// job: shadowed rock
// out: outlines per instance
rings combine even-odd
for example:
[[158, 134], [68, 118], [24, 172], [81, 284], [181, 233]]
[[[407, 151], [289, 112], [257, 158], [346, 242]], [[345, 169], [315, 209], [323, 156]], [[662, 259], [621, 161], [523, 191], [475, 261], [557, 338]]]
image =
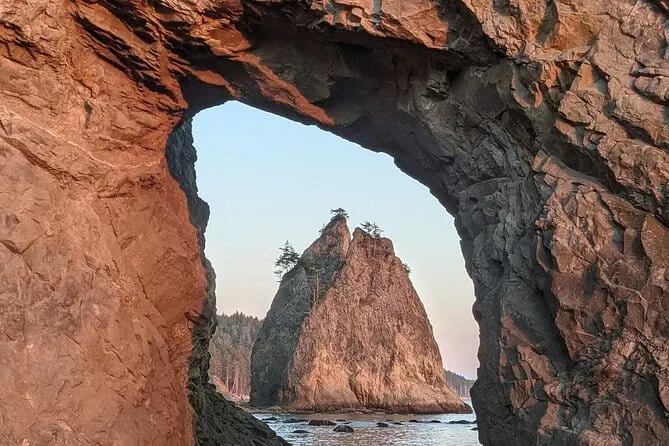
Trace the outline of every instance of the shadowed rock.
[[312, 419], [307, 423], [311, 426], [334, 426], [337, 424], [336, 423], [329, 420]]
[[283, 421], [283, 423], [289, 424], [293, 424], [304, 423], [308, 422], [310, 420], [305, 419], [301, 419], [291, 418]]

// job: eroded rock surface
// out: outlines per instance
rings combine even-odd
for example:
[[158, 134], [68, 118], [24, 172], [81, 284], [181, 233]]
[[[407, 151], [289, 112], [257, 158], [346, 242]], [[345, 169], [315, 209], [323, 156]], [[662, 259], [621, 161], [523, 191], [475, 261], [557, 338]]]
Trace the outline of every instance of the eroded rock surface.
[[214, 326], [212, 274], [201, 254], [207, 209], [196, 199], [188, 125], [197, 110], [232, 99], [322, 127], [365, 146], [392, 155], [401, 169], [426, 185], [456, 219], [465, 258], [476, 289], [475, 316], [481, 327], [480, 367], [473, 395], [483, 444], [663, 444], [669, 442], [669, 347], [667, 254], [669, 247], [667, 84], [667, 2], [663, 0], [446, 1], [116, 0], [1, 0], [0, 5], [0, 369], [0, 444], [152, 444], [225, 443], [225, 438], [266, 438], [239, 435], [239, 418], [211, 416], [220, 412], [207, 384], [207, 343]]
[[311, 410], [320, 411], [369, 408], [412, 413], [467, 413], [472, 410], [460, 400], [444, 379], [441, 357], [427, 315], [400, 259], [395, 257], [391, 240], [372, 236], [357, 228], [352, 239], [344, 217], [335, 217], [324, 229], [322, 234], [304, 253], [295, 267], [285, 274], [254, 345], [251, 365], [252, 375], [251, 404], [259, 407], [278, 406], [292, 410]]

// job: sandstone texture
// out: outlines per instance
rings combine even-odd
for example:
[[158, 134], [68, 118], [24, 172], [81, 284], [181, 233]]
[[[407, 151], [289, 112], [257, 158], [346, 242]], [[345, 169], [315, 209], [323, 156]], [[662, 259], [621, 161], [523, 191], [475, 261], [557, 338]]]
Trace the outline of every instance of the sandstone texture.
[[313, 123], [371, 149], [392, 155], [398, 167], [428, 187], [454, 217], [477, 298], [473, 311], [481, 332], [478, 379], [472, 394], [483, 444], [612, 445], [669, 443], [669, 272], [669, 124], [668, 4], [666, 0], [422, 0], [408, 1], [314, 0], [0, 0], [0, 427], [0, 444], [267, 444], [272, 432], [229, 409], [208, 384], [208, 342], [215, 324], [213, 273], [202, 253], [208, 210], [196, 196], [190, 119], [198, 110], [234, 99], [307, 123]]
[[251, 364], [252, 378], [251, 404], [259, 407], [276, 406], [292, 410], [328, 411], [333, 410], [371, 408], [399, 412], [418, 413], [471, 412], [471, 408], [460, 400], [444, 379], [441, 357], [427, 315], [400, 259], [395, 256], [390, 239], [374, 237], [359, 229], [355, 230], [352, 239], [344, 217], [335, 217], [324, 229], [321, 235], [303, 254], [295, 267], [285, 274], [254, 345]]

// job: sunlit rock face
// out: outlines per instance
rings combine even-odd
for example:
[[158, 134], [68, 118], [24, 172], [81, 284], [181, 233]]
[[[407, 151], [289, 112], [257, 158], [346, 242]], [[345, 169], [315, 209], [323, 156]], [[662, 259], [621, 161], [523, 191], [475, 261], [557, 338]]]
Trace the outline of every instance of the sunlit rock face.
[[286, 409], [318, 411], [355, 410], [365, 408], [411, 413], [469, 413], [472, 409], [460, 400], [444, 379], [442, 362], [427, 315], [400, 259], [396, 257], [390, 239], [372, 236], [359, 229], [355, 230], [352, 239], [344, 217], [336, 217], [325, 227], [320, 237], [307, 249], [293, 268], [285, 274], [254, 345], [251, 365], [252, 377], [251, 404], [259, 407], [278, 406]]
[[4, 0], [0, 8], [0, 391], [1, 444], [110, 444], [271, 443], [271, 432], [224, 404], [207, 384], [207, 343], [213, 328], [213, 274], [201, 253], [208, 209], [196, 197], [189, 118], [200, 109], [232, 99], [322, 127], [373, 150], [388, 152], [403, 171], [425, 184], [455, 218], [463, 252], [476, 289], [475, 317], [481, 330], [480, 367], [473, 397], [483, 444], [666, 444], [669, 440], [668, 254], [669, 250], [669, 148], [666, 1], [413, 1], [136, 1]]

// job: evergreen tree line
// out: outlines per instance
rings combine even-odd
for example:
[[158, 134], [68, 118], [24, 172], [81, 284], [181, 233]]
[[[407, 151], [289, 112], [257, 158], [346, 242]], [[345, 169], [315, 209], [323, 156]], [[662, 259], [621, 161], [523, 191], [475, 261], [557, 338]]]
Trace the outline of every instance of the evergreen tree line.
[[228, 396], [234, 399], [247, 399], [250, 394], [251, 374], [251, 356], [252, 348], [262, 324], [262, 320], [236, 311], [233, 315], [218, 315], [218, 327], [211, 340], [209, 349], [211, 357], [210, 364], [210, 374], [216, 377], [226, 386]]
[[470, 391], [475, 381], [476, 380], [471, 380], [464, 377], [448, 370], [444, 370], [444, 375], [449, 386], [455, 390], [459, 397], [470, 398]]

